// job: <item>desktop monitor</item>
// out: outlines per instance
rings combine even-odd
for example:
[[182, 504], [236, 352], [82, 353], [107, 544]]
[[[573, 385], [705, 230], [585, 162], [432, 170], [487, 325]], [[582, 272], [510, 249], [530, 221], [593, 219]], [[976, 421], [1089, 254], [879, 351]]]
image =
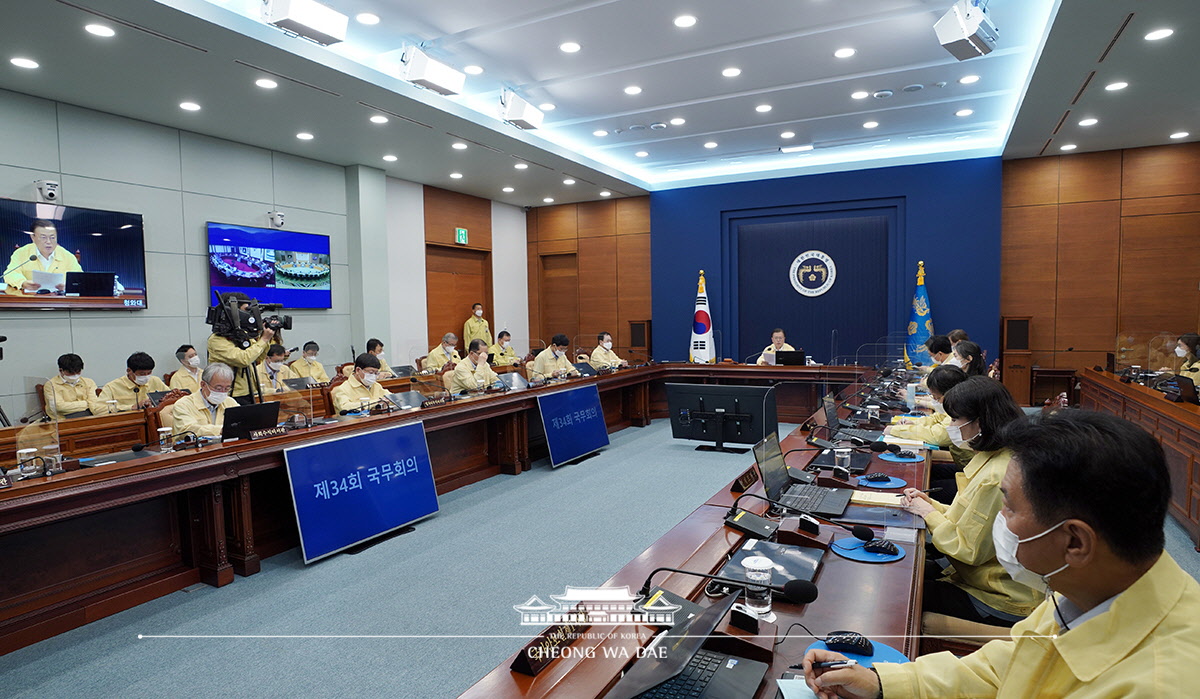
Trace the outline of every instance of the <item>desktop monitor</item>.
[[264, 429], [277, 426], [280, 407], [279, 402], [270, 402], [251, 404], [228, 408], [225, 412], [222, 433], [222, 439], [248, 439], [252, 430]]
[[668, 409], [674, 438], [711, 442], [716, 445], [701, 445], [696, 448], [701, 451], [717, 451], [742, 454], [749, 450], [726, 447], [724, 443], [755, 444], [777, 429], [776, 399], [772, 386], [740, 386], [726, 385], [666, 383]]
[[329, 236], [210, 222], [207, 224], [210, 292], [223, 293], [241, 291], [265, 304], [279, 304], [286, 308], [331, 308], [331, 284], [330, 241]]

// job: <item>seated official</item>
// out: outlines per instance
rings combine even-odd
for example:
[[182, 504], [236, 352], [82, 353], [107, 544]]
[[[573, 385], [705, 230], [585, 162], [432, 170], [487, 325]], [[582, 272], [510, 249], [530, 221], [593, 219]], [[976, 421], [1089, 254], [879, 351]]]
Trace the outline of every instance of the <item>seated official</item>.
[[594, 368], [598, 370], [605, 368], [616, 368], [624, 366], [628, 366], [628, 361], [622, 359], [615, 353], [612, 350], [613, 341], [610, 333], [603, 332], [598, 335], [598, 344], [591, 354], [588, 363]]
[[570, 339], [564, 334], [556, 334], [551, 341], [551, 346], [542, 351], [536, 356], [530, 379], [546, 379], [580, 375], [571, 362], [567, 355], [570, 343]]
[[1191, 379], [1195, 382], [1200, 383], [1200, 335], [1193, 333], [1188, 333], [1181, 336], [1177, 342], [1175, 350], [1175, 355], [1183, 360], [1177, 374]]
[[932, 404], [933, 414], [918, 418], [900, 418], [898, 422], [885, 428], [884, 434], [900, 438], [919, 440], [948, 450], [953, 459], [952, 463], [936, 462], [931, 465], [930, 486], [943, 488], [933, 498], [941, 502], [950, 503], [957, 492], [957, 485], [954, 474], [963, 470], [976, 453], [971, 449], [957, 446], [951, 440], [947, 428], [953, 420], [945, 411], [942, 402], [946, 393], [959, 384], [967, 380], [968, 376], [958, 367], [943, 365], [933, 369], [927, 379], [929, 393], [933, 400]]
[[291, 389], [283, 382], [288, 379], [296, 378], [286, 363], [288, 354], [286, 349], [281, 345], [274, 344], [269, 346], [265, 362], [257, 366], [258, 381], [263, 394], [281, 393]]
[[310, 383], [328, 383], [330, 379], [324, 367], [318, 360], [320, 349], [318, 344], [313, 341], [308, 341], [303, 345], [301, 358], [288, 365], [294, 377], [311, 379]]
[[768, 365], [767, 358], [763, 355], [773, 354], [779, 351], [795, 351], [793, 347], [786, 343], [786, 339], [784, 331], [780, 328], [777, 328], [772, 331], [771, 342], [762, 352], [757, 361], [757, 365]]
[[422, 363], [421, 369], [429, 371], [439, 371], [448, 363], [456, 363], [462, 360], [455, 348], [459, 338], [453, 333], [446, 333], [443, 337], [440, 345], [431, 349]]
[[106, 404], [97, 397], [95, 381], [82, 376], [84, 365], [82, 358], [76, 354], [64, 354], [57, 359], [58, 373], [43, 384], [43, 395], [46, 407], [46, 415], [52, 420], [59, 420], [70, 417], [81, 417], [89, 415], [101, 415], [107, 413]]
[[386, 399], [388, 391], [378, 383], [380, 372], [380, 363], [375, 354], [363, 353], [356, 358], [352, 375], [333, 390], [331, 396], [337, 413], [358, 411], [364, 398], [373, 404]]
[[953, 357], [953, 348], [950, 339], [945, 335], [934, 335], [927, 339], [924, 344], [933, 363], [930, 367], [921, 367], [921, 370], [927, 373], [935, 367], [945, 363]]
[[469, 342], [468, 353], [465, 359], [456, 364], [452, 374], [450, 389], [451, 393], [458, 393], [466, 391], [480, 390], [491, 387], [499, 381], [499, 377], [491, 368], [487, 361], [487, 344], [485, 340], [477, 338]]
[[199, 382], [201, 374], [201, 360], [193, 346], [185, 344], [179, 347], [175, 354], [180, 363], [180, 368], [175, 370], [172, 374], [169, 383], [169, 388], [173, 390], [185, 390], [192, 394], [199, 392]]
[[982, 376], [986, 374], [986, 370], [981, 349], [977, 344], [968, 340], [963, 340], [953, 346], [951, 355], [944, 364], [960, 367], [968, 376]]
[[[367, 341], [367, 353], [375, 356], [380, 366], [378, 379], [385, 379], [395, 377], [389, 365], [384, 361], [384, 344], [376, 338], [372, 338]], [[344, 375], [348, 376], [352, 376], [355, 369], [353, 365], [347, 365], [342, 370]]]
[[485, 347], [492, 344], [492, 336], [488, 322], [483, 316], [483, 307], [481, 303], [474, 303], [472, 309], [472, 314], [464, 323], [463, 343], [469, 347], [471, 342], [475, 339], [482, 339], [485, 343]]
[[1067, 409], [1034, 423], [1014, 422], [1005, 431], [1004, 442], [1011, 445], [1013, 460], [1003, 480], [1003, 507], [993, 526], [1000, 560], [1011, 576], [1035, 588], [1039, 599], [1048, 586], [1052, 594], [1026, 619], [1014, 626], [1009, 639], [991, 641], [962, 659], [942, 651], [905, 664], [875, 663], [872, 670], [859, 666], [827, 670], [814, 669], [811, 663], [841, 659], [840, 653], [812, 650], [803, 659], [806, 680], [819, 697], [894, 698], [906, 697], [1183, 697], [1200, 684], [1200, 585], [1164, 551], [1164, 520], [1172, 488], [1162, 448], [1152, 436], [1125, 420], [1106, 414]]
[[1000, 433], [1009, 423], [1024, 420], [1024, 415], [1003, 384], [985, 377], [971, 377], [949, 390], [944, 397], [943, 406], [952, 419], [946, 429], [952, 443], [961, 448], [974, 449], [976, 453], [961, 474], [956, 474], [958, 492], [949, 506], [934, 500], [918, 489], [908, 487], [904, 492], [903, 507], [924, 518], [931, 543], [950, 563], [940, 579], [935, 579], [939, 566], [927, 572], [923, 600], [923, 610], [988, 624], [1009, 626], [1028, 615], [1041, 600], [1031, 589], [1014, 581], [1000, 566], [992, 538], [992, 523], [1001, 506], [1002, 495], [1000, 484], [1011, 460], [1011, 451]]
[[202, 373], [197, 392], [176, 400], [172, 407], [173, 423], [173, 434], [177, 435], [187, 432], [192, 432], [201, 437], [221, 436], [225, 410], [239, 405], [230, 395], [235, 377], [233, 369], [221, 363], [213, 363], [208, 365]]
[[[34, 270], [57, 274], [83, 271], [75, 255], [66, 249], [58, 245], [57, 231], [53, 222], [41, 219], [33, 220], [30, 230], [32, 241], [16, 249], [11, 256], [4, 279], [7, 287], [30, 292], [36, 291], [40, 288], [38, 284], [32, 281]], [[63, 291], [65, 287], [65, 280], [56, 286], [56, 290]]]
[[971, 340], [965, 330], [960, 329], [956, 329], [947, 333], [947, 337], [950, 341], [952, 347], [956, 346], [959, 342]]
[[520, 359], [512, 346], [511, 335], [508, 331], [502, 330], [497, 337], [497, 342], [489, 348], [489, 352], [492, 356], [493, 362], [496, 366], [514, 366], [520, 364]]
[[[143, 352], [136, 352], [128, 357], [126, 375], [104, 384], [99, 400], [104, 403], [110, 412], [122, 412], [151, 407], [151, 402], [147, 394], [154, 392], [164, 392], [170, 389], [159, 377], [153, 375], [155, 363], [151, 356]], [[116, 401], [114, 405], [108, 401]]]

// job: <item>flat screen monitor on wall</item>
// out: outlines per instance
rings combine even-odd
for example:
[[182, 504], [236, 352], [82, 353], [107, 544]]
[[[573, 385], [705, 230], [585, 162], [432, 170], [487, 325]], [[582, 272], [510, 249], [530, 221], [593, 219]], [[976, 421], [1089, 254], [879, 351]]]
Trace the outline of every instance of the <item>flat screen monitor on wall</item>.
[[0, 259], [4, 264], [4, 288], [0, 298], [0, 309], [31, 308], [143, 309], [147, 307], [146, 278], [142, 215], [45, 203], [0, 199]]
[[279, 304], [286, 308], [331, 308], [331, 279], [330, 244], [328, 236], [210, 222], [207, 226], [210, 285], [210, 299], [213, 291], [221, 293], [240, 291], [262, 303]]

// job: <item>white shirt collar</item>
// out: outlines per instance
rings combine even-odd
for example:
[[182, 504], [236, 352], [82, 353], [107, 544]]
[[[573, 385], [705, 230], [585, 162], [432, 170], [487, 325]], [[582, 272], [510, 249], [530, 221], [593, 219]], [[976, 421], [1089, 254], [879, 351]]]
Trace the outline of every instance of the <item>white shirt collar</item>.
[[36, 248], [37, 252], [36, 253], [39, 260], [42, 265], [44, 270], [48, 269], [53, 263], [54, 253], [52, 252], [50, 257], [45, 257], [41, 254], [40, 249]]
[[1121, 593], [1118, 594], [1102, 602], [1086, 612], [1082, 611], [1072, 602], [1064, 596], [1058, 596], [1058, 603], [1055, 613], [1055, 620], [1063, 630], [1063, 634], [1070, 629], [1077, 628], [1084, 623], [1108, 611]]

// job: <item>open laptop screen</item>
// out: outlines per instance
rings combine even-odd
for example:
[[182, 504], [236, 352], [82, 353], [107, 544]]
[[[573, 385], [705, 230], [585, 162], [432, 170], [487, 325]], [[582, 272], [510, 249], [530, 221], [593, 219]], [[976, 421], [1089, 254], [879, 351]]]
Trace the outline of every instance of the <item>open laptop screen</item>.
[[773, 500], [777, 500], [790, 484], [790, 480], [776, 432], [771, 432], [761, 441], [753, 447], [754, 455], [760, 471], [767, 497]]

